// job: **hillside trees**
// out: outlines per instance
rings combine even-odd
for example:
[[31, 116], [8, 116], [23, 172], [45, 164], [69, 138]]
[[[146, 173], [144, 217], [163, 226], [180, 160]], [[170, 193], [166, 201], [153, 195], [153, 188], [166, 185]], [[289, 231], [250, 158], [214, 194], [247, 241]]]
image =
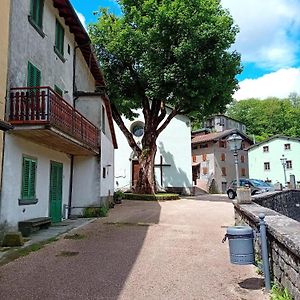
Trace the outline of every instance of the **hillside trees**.
[[255, 136], [256, 141], [261, 141], [273, 135], [280, 134], [295, 137], [300, 137], [300, 103], [298, 94], [293, 93], [287, 99], [269, 98], [264, 100], [256, 99], [249, 99], [236, 102], [238, 101], [233, 102], [229, 107], [227, 111], [227, 115], [244, 123], [247, 128], [247, 134]]
[[[176, 115], [195, 113], [206, 115], [224, 110], [237, 86], [236, 74], [240, 73], [240, 55], [229, 50], [230, 46], [234, 43], [236, 34], [238, 30], [228, 12], [221, 7], [220, 0], [119, 0], [123, 14], [119, 16], [114, 15], [105, 10], [101, 10], [98, 22], [90, 27], [90, 34], [107, 83], [107, 92], [112, 104], [113, 118], [124, 134], [130, 146], [136, 154], [141, 168], [135, 192], [140, 193], [155, 193], [154, 160], [157, 148], [156, 143], [157, 137], [169, 124]], [[132, 119], [137, 108], [141, 108], [144, 116], [144, 133], [141, 147], [136, 143], [131, 133], [125, 126], [122, 119], [122, 115]], [[167, 106], [170, 110], [167, 114]]]

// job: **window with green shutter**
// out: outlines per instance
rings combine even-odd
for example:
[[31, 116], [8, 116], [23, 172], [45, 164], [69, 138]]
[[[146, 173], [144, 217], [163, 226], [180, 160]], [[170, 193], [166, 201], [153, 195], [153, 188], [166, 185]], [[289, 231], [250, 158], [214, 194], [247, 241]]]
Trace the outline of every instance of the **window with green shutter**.
[[101, 124], [101, 128], [103, 133], [105, 134], [105, 109], [103, 105], [102, 106], [102, 111]]
[[42, 32], [43, 22], [43, 14], [44, 4], [44, 0], [31, 0], [30, 5], [30, 12], [29, 19], [31, 23], [36, 29], [41, 31], [40, 33]]
[[63, 93], [62, 89], [61, 89], [56, 85], [54, 85], [54, 91], [59, 95], [62, 97], [63, 97]]
[[34, 200], [36, 197], [36, 180], [37, 164], [37, 160], [33, 158], [27, 157], [23, 157], [22, 176], [21, 200]]
[[64, 55], [64, 29], [62, 25], [61, 25], [57, 19], [56, 20], [56, 24], [55, 41], [55, 49], [59, 56], [60, 55], [62, 58]]
[[32, 64], [29, 61], [28, 63], [28, 69], [27, 82], [27, 86], [30, 87], [36, 87], [41, 86], [41, 71]]

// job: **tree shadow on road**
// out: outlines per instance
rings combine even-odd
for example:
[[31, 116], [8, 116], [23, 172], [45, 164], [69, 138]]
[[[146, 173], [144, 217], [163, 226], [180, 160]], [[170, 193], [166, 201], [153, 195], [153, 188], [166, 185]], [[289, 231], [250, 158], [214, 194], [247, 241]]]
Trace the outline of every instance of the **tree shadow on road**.
[[[9, 264], [1, 272], [1, 282], [0, 299], [103, 299], [118, 299], [134, 267], [145, 242], [148, 232], [152, 226], [159, 222], [161, 208], [158, 202], [125, 201], [110, 212], [110, 216], [96, 221], [76, 231], [77, 234], [81, 234], [86, 238], [79, 240], [72, 240], [62, 239], [31, 255]], [[79, 252], [77, 256], [65, 257], [58, 254], [63, 251]], [[34, 298], [30, 298], [29, 287], [30, 291], [34, 291]], [[22, 298], [25, 294], [29, 297]]]

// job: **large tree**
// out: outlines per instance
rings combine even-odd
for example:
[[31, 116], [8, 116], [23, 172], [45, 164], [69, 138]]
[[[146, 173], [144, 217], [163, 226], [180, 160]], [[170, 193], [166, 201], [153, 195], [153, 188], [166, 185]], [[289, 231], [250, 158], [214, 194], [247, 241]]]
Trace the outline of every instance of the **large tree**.
[[[90, 35], [95, 46], [95, 50], [107, 81], [107, 92], [112, 103], [113, 118], [126, 137], [130, 146], [136, 154], [141, 167], [138, 181], [134, 190], [138, 193], [155, 193], [154, 160], [157, 148], [156, 143], [157, 138], [176, 115], [191, 113], [205, 115], [224, 110], [237, 86], [235, 75], [240, 72], [240, 55], [229, 50], [230, 46], [234, 43], [238, 28], [233, 24], [233, 20], [228, 12], [221, 7], [219, 0], [118, 0], [122, 10], [122, 16], [113, 15], [106, 10], [101, 10], [98, 22], [90, 26]], [[130, 131], [125, 127], [121, 115], [132, 118], [138, 108], [142, 109], [145, 121], [144, 130], [141, 146], [136, 143]]]

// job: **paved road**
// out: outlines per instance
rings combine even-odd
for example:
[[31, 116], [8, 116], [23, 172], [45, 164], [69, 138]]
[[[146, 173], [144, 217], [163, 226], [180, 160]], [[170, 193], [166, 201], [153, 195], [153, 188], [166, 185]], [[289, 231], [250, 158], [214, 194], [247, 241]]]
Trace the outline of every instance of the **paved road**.
[[234, 224], [232, 204], [225, 198], [218, 196], [199, 196], [197, 198], [159, 203], [153, 202], [125, 201], [112, 210], [109, 217], [100, 219], [81, 228], [77, 232], [84, 235], [84, 240], [69, 240], [62, 238], [39, 251], [10, 263], [0, 268], [0, 300], [33, 299], [201, 299], [231, 300], [240, 299], [258, 300], [267, 299], [260, 288], [261, 281], [257, 276], [253, 266], [233, 266], [228, 261], [228, 246], [221, 243], [226, 227]]

